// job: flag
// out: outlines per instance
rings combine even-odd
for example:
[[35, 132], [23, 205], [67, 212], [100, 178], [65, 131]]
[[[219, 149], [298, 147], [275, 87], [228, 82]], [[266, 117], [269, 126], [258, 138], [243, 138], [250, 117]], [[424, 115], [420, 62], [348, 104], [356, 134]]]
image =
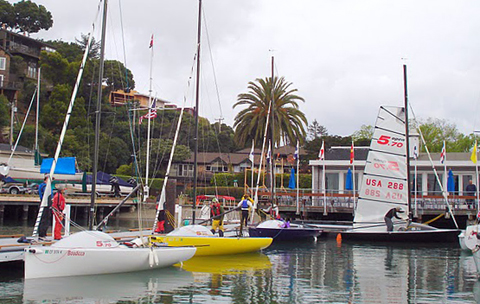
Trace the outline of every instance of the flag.
[[446, 153], [445, 140], [443, 146], [440, 156], [440, 162], [443, 164], [445, 162], [446, 158]]
[[254, 161], [254, 142], [252, 139], [252, 147], [249, 155], [249, 159], [252, 163], [253, 165]]
[[319, 160], [324, 160], [325, 158], [324, 152], [325, 154], [324, 145], [324, 141], [322, 141], [322, 145], [318, 155]]
[[297, 144], [296, 149], [294, 153], [294, 158], [295, 160], [299, 160], [299, 143], [297, 140]]
[[269, 142], [269, 146], [266, 158], [267, 163], [269, 163], [271, 158], [271, 147]]
[[142, 116], [140, 116], [139, 120], [139, 124], [142, 124], [143, 119], [151, 119], [157, 117], [156, 100], [157, 99], [153, 99], [152, 105], [148, 113]]
[[477, 141], [475, 141], [474, 146], [472, 150], [472, 154], [471, 157], [472, 162], [476, 164], [477, 162]]
[[418, 158], [418, 149], [416, 144], [414, 146], [413, 153], [413, 157], [416, 161]]
[[354, 144], [352, 140], [352, 143], [350, 153], [350, 164], [352, 164], [354, 160]]
[[150, 43], [149, 48], [152, 48], [153, 46], [153, 39], [154, 35], [152, 34]]

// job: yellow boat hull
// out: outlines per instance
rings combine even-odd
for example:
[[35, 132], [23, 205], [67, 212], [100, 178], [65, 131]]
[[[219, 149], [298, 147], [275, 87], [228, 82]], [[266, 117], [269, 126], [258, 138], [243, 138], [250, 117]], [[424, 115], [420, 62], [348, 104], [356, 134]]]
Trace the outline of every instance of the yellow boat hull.
[[253, 237], [251, 238], [225, 237], [193, 236], [151, 236], [150, 238], [151, 242], [158, 243], [163, 243], [169, 246], [175, 247], [186, 246], [192, 246], [198, 248], [194, 256], [196, 257], [201, 256], [210, 256], [227, 255], [245, 253], [258, 251], [266, 248], [271, 245], [273, 239], [260, 237], [258, 238]]
[[218, 274], [235, 274], [250, 271], [255, 271], [269, 269], [272, 267], [270, 260], [266, 255], [259, 252], [255, 252], [251, 253], [247, 253], [235, 255], [213, 256], [194, 257], [181, 263], [173, 265], [187, 271], [194, 272]]

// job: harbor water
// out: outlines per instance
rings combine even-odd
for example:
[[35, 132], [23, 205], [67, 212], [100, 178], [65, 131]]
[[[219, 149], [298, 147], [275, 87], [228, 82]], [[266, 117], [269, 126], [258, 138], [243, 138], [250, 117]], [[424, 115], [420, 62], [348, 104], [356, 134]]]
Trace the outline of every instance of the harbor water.
[[[158, 270], [123, 274], [62, 278], [25, 280], [21, 269], [2, 266], [0, 270], [0, 303], [290, 303], [475, 303], [480, 302], [480, 284], [477, 278], [472, 255], [461, 251], [457, 244], [418, 245], [367, 244], [363, 243], [339, 242], [334, 238], [320, 238], [309, 242], [275, 244], [260, 253], [215, 257], [194, 258], [180, 265]], [[0, 228], [0, 233], [28, 233], [29, 223], [19, 225], [4, 223]], [[123, 229], [137, 224], [133, 222], [119, 220], [114, 224]]]

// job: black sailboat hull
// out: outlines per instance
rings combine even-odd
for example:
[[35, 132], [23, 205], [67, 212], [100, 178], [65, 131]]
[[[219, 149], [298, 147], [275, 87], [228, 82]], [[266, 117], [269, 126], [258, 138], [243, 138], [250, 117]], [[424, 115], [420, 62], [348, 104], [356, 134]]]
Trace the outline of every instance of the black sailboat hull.
[[414, 230], [385, 232], [379, 231], [345, 231], [340, 233], [343, 240], [364, 241], [369, 242], [383, 242], [406, 243], [451, 243], [455, 242], [458, 243], [458, 236], [461, 230], [451, 229], [436, 229], [434, 230]]

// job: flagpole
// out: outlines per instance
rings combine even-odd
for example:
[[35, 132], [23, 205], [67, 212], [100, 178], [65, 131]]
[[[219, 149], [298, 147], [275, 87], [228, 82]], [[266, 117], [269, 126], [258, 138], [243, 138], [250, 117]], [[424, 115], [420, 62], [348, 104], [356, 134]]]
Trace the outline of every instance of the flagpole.
[[323, 161], [322, 181], [323, 192], [324, 202], [324, 210], [323, 215], [327, 215], [327, 207], [326, 190], [326, 186], [325, 161], [325, 153], [324, 142], [322, 139], [321, 158]]
[[447, 173], [446, 158], [447, 158], [446, 153], [446, 143], [444, 140], [443, 145], [443, 155], [444, 173], [444, 179], [443, 177], [444, 188], [445, 194], [448, 195], [448, 188], [447, 181], [448, 181], [447, 177]]
[[[417, 185], [418, 184], [417, 177], [417, 157], [415, 154], [415, 159], [414, 174], [415, 178], [414, 179], [415, 182], [414, 187], [414, 196], [415, 208], [414, 217], [416, 218], [418, 217], [417, 200], [417, 190], [418, 192]], [[415, 153], [417, 153], [416, 150]]]
[[476, 176], [476, 190], [477, 188], [476, 195], [477, 211], [477, 215], [480, 210], [479, 203], [479, 180], [478, 163], [477, 159], [478, 161], [477, 152], [478, 154], [477, 147], [477, 139], [475, 142], [474, 152], [475, 150], [475, 158]]
[[353, 182], [353, 205], [354, 209], [353, 210], [353, 214], [355, 214], [356, 208], [356, 194], [355, 177], [355, 173], [354, 156], [354, 143], [352, 139], [352, 156], [351, 163], [352, 161], [353, 174], [352, 178]]
[[153, 76], [152, 78], [153, 64], [153, 34], [152, 36], [150, 45], [151, 51], [151, 55], [150, 74], [149, 95], [149, 104], [148, 115], [147, 136], [147, 141], [146, 162], [146, 173], [144, 189], [144, 202], [146, 201], [149, 196], [149, 187], [148, 183], [149, 173], [149, 168], [150, 146], [150, 131], [151, 123], [150, 118], [152, 109], [152, 82]]
[[251, 183], [252, 191], [253, 193], [254, 183], [254, 168], [255, 170], [254, 161], [254, 141], [252, 138], [252, 145], [251, 156], [250, 154], [252, 164], [251, 169]]
[[299, 195], [299, 152], [300, 154], [299, 147], [299, 143], [297, 140], [297, 188], [296, 197], [297, 209], [296, 214], [299, 215], [300, 213]]

